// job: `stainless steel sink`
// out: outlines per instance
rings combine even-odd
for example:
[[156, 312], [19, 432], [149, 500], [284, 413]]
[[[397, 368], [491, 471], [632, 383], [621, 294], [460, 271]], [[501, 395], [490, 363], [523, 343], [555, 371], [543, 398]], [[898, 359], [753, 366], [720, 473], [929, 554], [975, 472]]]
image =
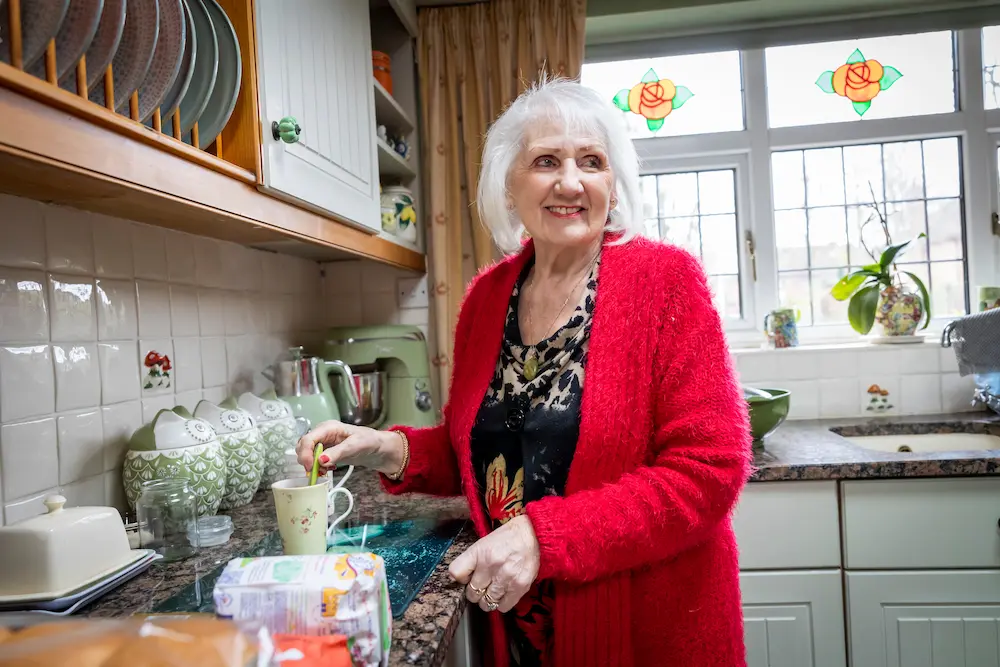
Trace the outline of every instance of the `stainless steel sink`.
[[1000, 436], [982, 433], [933, 433], [931, 434], [913, 434], [862, 436], [844, 436], [849, 442], [867, 449], [886, 452], [910, 452], [919, 453], [956, 451], [1000, 450]]

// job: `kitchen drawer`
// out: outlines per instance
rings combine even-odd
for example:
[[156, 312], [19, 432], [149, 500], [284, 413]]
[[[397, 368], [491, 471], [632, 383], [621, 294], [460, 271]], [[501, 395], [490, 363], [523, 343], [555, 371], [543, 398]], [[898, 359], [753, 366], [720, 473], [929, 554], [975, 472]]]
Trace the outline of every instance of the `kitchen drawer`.
[[733, 522], [739, 548], [739, 561], [741, 570], [768, 570], [798, 568], [835, 568], [841, 566], [840, 532], [836, 483], [832, 481], [792, 481], [788, 482], [751, 483], [746, 486], [736, 507]]
[[842, 484], [846, 567], [853, 569], [947, 568], [984, 568], [1000, 567], [1000, 532], [997, 527], [1000, 516], [1000, 478], [966, 478], [962, 479], [938, 479], [847, 481]]

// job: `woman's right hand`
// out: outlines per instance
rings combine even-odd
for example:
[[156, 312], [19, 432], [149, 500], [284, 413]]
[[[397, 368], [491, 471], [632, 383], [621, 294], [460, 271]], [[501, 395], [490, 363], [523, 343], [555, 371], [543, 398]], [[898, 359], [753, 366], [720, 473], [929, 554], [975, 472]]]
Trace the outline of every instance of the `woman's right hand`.
[[321, 423], [300, 438], [296, 448], [297, 460], [308, 471], [312, 469], [314, 453], [317, 444], [323, 443], [324, 451], [320, 458], [320, 473], [324, 474], [338, 466], [351, 465], [373, 469], [386, 474], [393, 474], [398, 471], [403, 459], [403, 441], [397, 433], [390, 431], [379, 431], [371, 428], [351, 425], [332, 420]]

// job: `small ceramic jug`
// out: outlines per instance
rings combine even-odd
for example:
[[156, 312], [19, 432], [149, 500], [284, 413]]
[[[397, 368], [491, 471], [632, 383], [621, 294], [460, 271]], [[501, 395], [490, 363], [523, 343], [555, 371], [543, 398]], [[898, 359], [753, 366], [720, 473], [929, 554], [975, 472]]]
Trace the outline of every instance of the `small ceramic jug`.
[[278, 398], [272, 388], [258, 396], [248, 392], [241, 395], [238, 400], [238, 406], [249, 413], [257, 423], [262, 443], [263, 469], [259, 488], [268, 488], [271, 484], [284, 478], [285, 460], [285, 453], [289, 448], [294, 449], [298, 439], [298, 426], [288, 403]]
[[799, 314], [797, 310], [789, 308], [775, 309], [764, 317], [764, 328], [769, 340], [775, 348], [789, 348], [798, 346], [797, 325]]
[[264, 461], [259, 431], [253, 418], [249, 412], [238, 407], [236, 400], [231, 397], [218, 406], [204, 399], [197, 404], [194, 415], [210, 424], [216, 432], [226, 463], [226, 490], [219, 507], [224, 510], [242, 506], [250, 502], [258, 488], [264, 469]]

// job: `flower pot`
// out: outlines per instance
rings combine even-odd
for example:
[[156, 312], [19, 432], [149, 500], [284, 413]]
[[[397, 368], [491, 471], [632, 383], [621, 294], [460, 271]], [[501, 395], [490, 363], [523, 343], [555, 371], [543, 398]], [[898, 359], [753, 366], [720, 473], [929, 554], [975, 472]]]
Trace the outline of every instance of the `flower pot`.
[[902, 291], [895, 287], [888, 287], [882, 290], [875, 320], [881, 325], [884, 336], [911, 336], [915, 334], [923, 316], [923, 305], [920, 298], [917, 294]]

